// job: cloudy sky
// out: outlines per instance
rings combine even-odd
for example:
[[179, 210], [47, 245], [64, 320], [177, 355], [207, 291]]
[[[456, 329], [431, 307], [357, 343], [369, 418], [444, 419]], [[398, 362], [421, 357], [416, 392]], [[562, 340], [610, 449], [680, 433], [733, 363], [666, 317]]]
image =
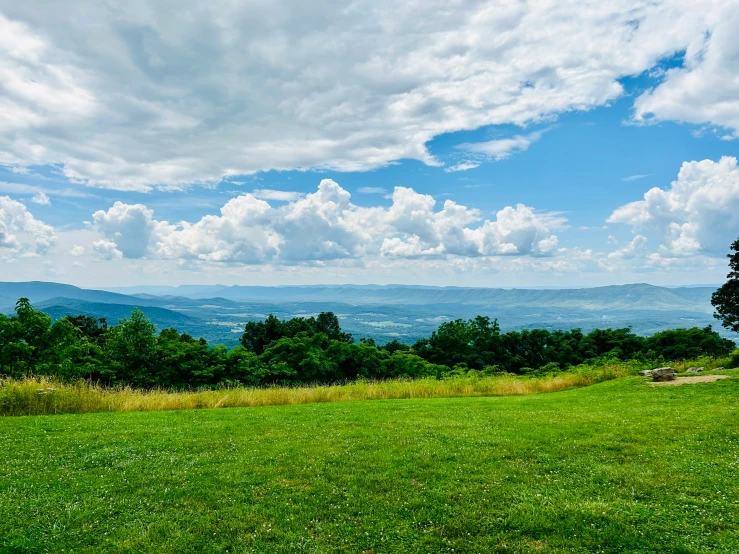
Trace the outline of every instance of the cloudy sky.
[[372, 283], [505, 286], [577, 286], [639, 282], [659, 284], [721, 283], [727, 271], [725, 255], [739, 230], [739, 0], [504, 0], [346, 1], [250, 0], [170, 1], [0, 0], [0, 280], [52, 280], [87, 286], [204, 283], [243, 284]]

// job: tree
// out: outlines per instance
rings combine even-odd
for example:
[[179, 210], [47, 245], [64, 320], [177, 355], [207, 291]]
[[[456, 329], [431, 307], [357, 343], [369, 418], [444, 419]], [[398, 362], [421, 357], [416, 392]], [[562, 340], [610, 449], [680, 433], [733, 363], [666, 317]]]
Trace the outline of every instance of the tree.
[[156, 350], [155, 327], [138, 308], [134, 308], [129, 319], [122, 319], [117, 326], [108, 329], [108, 336], [106, 340], [106, 353], [111, 367], [115, 369], [116, 381], [137, 386], [150, 386], [155, 384], [153, 372], [156, 359]]
[[344, 333], [341, 329], [338, 318], [333, 312], [321, 312], [317, 317], [315, 321], [315, 329], [317, 333], [324, 333], [330, 339], [348, 343], [352, 343], [352, 334]]
[[333, 312], [321, 312], [316, 318], [312, 317], [308, 318], [298, 317], [283, 321], [271, 314], [262, 322], [249, 322], [245, 325], [245, 329], [240, 341], [243, 347], [260, 355], [266, 350], [269, 345], [283, 338], [294, 338], [300, 333], [305, 333], [308, 337], [317, 334], [323, 334], [330, 339], [348, 343], [352, 342], [352, 335], [341, 330], [338, 318]]
[[650, 357], [661, 357], [667, 360], [676, 360], [691, 359], [706, 355], [716, 357], [727, 356], [735, 347], [734, 341], [723, 338], [709, 326], [705, 328], [676, 329], [661, 331], [653, 335], [645, 340], [645, 346]]
[[739, 333], [739, 238], [731, 246], [733, 253], [728, 254], [730, 270], [731, 270], [727, 276], [728, 281], [712, 295], [712, 304], [716, 310], [714, 317], [719, 319], [724, 327], [731, 330], [736, 333]]
[[102, 346], [104, 342], [105, 333], [108, 328], [106, 318], [96, 318], [85, 315], [69, 315], [62, 319], [67, 321], [79, 330], [82, 335], [95, 344]]

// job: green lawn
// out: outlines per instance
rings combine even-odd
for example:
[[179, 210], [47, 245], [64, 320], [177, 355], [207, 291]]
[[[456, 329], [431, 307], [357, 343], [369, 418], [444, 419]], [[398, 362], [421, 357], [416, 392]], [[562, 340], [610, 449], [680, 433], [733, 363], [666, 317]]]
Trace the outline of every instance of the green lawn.
[[519, 397], [370, 401], [252, 408], [0, 418], [0, 552], [371, 552], [375, 553], [436, 552], [739, 552], [739, 375], [714, 383], [653, 388], [634, 377], [563, 392]]

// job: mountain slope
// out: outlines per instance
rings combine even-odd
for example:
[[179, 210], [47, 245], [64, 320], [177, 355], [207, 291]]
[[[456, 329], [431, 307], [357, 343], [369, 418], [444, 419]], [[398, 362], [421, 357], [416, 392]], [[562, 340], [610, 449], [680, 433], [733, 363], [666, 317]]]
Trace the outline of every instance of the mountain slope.
[[4, 311], [14, 306], [16, 301], [22, 297], [28, 298], [34, 305], [52, 298], [65, 298], [110, 304], [147, 305], [158, 305], [160, 302], [147, 299], [141, 299], [118, 293], [102, 290], [83, 289], [75, 286], [57, 283], [33, 281], [34, 282], [0, 282], [0, 308]]
[[[400, 305], [423, 304], [458, 304], [497, 307], [552, 307], [597, 310], [652, 310], [656, 311], [680, 309], [711, 313], [710, 297], [715, 287], [671, 288], [659, 287], [646, 284], [634, 284], [580, 289], [505, 289], [483, 288], [387, 286], [313, 286], [275, 287], [236, 286], [156, 287], [160, 294], [164, 293], [192, 298], [204, 298], [216, 296], [235, 301], [248, 302], [333, 302], [357, 305], [362, 304]], [[135, 287], [117, 290], [145, 293], [146, 287]]]
[[183, 330], [200, 324], [199, 320], [175, 311], [163, 308], [137, 305], [101, 303], [65, 298], [52, 298], [36, 304], [36, 308], [50, 315], [54, 319], [59, 319], [68, 315], [89, 315], [97, 318], [104, 317], [110, 325], [117, 324], [120, 319], [128, 318], [135, 307], [141, 309], [148, 319], [160, 329], [174, 327]]

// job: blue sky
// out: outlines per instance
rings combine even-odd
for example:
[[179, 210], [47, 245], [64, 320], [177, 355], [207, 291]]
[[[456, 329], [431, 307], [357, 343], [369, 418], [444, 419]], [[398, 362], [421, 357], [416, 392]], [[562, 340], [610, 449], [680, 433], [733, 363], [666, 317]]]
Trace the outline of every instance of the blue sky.
[[[662, 284], [718, 283], [724, 278], [727, 246], [739, 233], [739, 140], [739, 89], [726, 75], [736, 74], [739, 48], [731, 30], [734, 13], [718, 2], [687, 2], [679, 6], [625, 1], [586, 10], [518, 5], [507, 10], [484, 0], [460, 4], [455, 15], [423, 30], [410, 26], [420, 7], [398, 16], [390, 2], [338, 13], [328, 2], [303, 22], [299, 5], [287, 1], [248, 10], [218, 2], [196, 18], [166, 19], [166, 7], [113, 12], [101, 6], [89, 13], [102, 34], [84, 39], [74, 32], [81, 3], [68, 0], [42, 13], [0, 0], [0, 31], [15, 39], [0, 43], [8, 85], [0, 90], [7, 116], [0, 130], [0, 225], [0, 280], [46, 279], [88, 286], [179, 283], [282, 284], [353, 282], [505, 286], [587, 286], [640, 281]], [[273, 32], [253, 39], [238, 21], [268, 20]], [[211, 41], [198, 50], [189, 46], [200, 25], [216, 25]], [[503, 28], [508, 37], [491, 51], [484, 33]], [[540, 21], [550, 22], [556, 32], [535, 35]], [[54, 17], [56, 10], [73, 28], [59, 30]], [[332, 29], [332, 41], [314, 42]], [[389, 20], [400, 29], [370, 24]], [[194, 13], [204, 8], [184, 3]]]

